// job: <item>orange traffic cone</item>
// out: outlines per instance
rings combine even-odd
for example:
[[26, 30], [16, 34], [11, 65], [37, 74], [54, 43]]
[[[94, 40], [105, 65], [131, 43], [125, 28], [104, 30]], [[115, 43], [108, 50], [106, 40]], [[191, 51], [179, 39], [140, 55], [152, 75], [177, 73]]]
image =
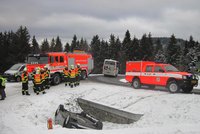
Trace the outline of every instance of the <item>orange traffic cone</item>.
[[47, 128], [49, 129], [53, 129], [53, 122], [51, 118], [50, 117], [47, 121]]

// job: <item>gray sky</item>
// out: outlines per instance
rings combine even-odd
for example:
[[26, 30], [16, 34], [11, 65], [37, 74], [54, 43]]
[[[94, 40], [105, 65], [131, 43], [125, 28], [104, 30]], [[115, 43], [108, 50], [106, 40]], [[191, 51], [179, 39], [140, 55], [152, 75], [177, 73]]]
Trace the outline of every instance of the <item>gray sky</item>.
[[173, 33], [178, 38], [188, 39], [191, 34], [194, 39], [200, 41], [200, 0], [0, 0], [0, 31], [2, 32], [10, 30], [16, 31], [20, 25], [25, 26], [29, 29], [31, 36], [35, 35], [38, 42], [46, 38], [49, 40], [59, 35], [64, 45], [67, 41], [70, 43], [75, 33], [79, 39], [82, 37], [86, 39], [90, 42], [92, 37], [97, 34], [98, 34], [101, 39], [107, 40], [111, 34], [113, 34], [123, 40], [126, 30], [130, 30], [132, 39], [135, 35], [138, 39], [145, 33], [151, 32], [153, 37], [164, 37], [162, 36], [170, 37]]

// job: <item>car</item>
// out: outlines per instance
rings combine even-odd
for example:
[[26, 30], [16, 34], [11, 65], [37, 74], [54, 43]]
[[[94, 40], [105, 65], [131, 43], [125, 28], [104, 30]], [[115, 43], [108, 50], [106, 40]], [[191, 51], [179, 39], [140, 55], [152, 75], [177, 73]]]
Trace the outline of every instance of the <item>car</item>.
[[4, 72], [3, 76], [8, 80], [6, 81], [13, 81], [20, 82], [21, 80], [21, 75], [23, 71], [26, 66], [26, 64], [24, 63], [16, 63], [18, 64], [14, 64], [11, 68]]
[[84, 112], [78, 113], [74, 113], [69, 111], [64, 108], [64, 105], [60, 104], [58, 108], [55, 113], [55, 124], [59, 124], [64, 127], [68, 128], [85, 129], [94, 129], [101, 130], [103, 127], [103, 123], [100, 121], [87, 114]]
[[133, 88], [138, 89], [143, 85], [148, 85], [152, 88], [154, 88], [156, 86], [161, 86], [165, 87], [172, 93], [176, 93], [180, 91], [181, 88], [184, 93], [190, 93], [193, 89], [193, 87], [198, 85], [198, 77], [195, 75], [191, 73], [179, 71], [177, 68], [170, 64], [156, 62], [150, 61], [130, 61], [126, 62], [126, 77], [125, 75], [126, 80], [132, 84]]

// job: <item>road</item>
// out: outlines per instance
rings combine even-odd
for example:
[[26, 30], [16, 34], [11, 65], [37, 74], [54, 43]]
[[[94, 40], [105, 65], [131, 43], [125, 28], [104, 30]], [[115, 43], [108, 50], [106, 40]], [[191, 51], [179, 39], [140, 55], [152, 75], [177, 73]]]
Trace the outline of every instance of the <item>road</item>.
[[[88, 80], [95, 82], [103, 83], [108, 84], [122, 86], [131, 87], [131, 84], [130, 83], [126, 83], [119, 80], [124, 79], [125, 79], [125, 76], [124, 75], [120, 75], [117, 77], [112, 77], [106, 76], [106, 77], [103, 75], [92, 75], [88, 77]], [[155, 89], [149, 89], [149, 87], [145, 86], [141, 87], [148, 90], [156, 90], [168, 92], [166, 88], [162, 87], [155, 87]], [[195, 87], [191, 93], [192, 94], [199, 94], [200, 96], [200, 89], [197, 87], [200, 87], [200, 86], [196, 87]]]

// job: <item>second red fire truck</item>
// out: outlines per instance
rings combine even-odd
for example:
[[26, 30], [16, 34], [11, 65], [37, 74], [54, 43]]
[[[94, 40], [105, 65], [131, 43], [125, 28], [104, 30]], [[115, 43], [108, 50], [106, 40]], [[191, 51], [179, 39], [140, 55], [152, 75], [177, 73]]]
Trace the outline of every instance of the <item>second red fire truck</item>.
[[26, 64], [28, 72], [30, 73], [33, 72], [34, 69], [38, 67], [42, 68], [45, 66], [47, 66], [49, 68], [51, 76], [51, 82], [56, 85], [60, 83], [62, 78], [62, 76], [61, 74], [63, 70], [66, 66], [67, 65], [70, 70], [70, 66], [72, 65], [76, 66], [79, 63], [82, 70], [81, 75], [82, 79], [86, 79], [87, 76], [88, 78], [88, 74], [91, 73], [91, 72], [93, 68], [93, 58], [91, 54], [86, 53], [82, 51], [76, 51], [72, 53], [60, 52], [51, 52], [43, 54], [29, 54], [27, 60], [27, 64]]
[[150, 61], [128, 61], [126, 64], [126, 80], [131, 83], [132, 83], [133, 88], [137, 89], [141, 87], [143, 85], [148, 85], [153, 88], [156, 86], [162, 86], [167, 87], [167, 88], [171, 93], [175, 93], [180, 91], [181, 88], [183, 92], [188, 93], [192, 91], [194, 86], [197, 86], [198, 84], [198, 80], [196, 76], [190, 73], [186, 72], [182, 72], [177, 69], [173, 66], [169, 64], [158, 63]]

